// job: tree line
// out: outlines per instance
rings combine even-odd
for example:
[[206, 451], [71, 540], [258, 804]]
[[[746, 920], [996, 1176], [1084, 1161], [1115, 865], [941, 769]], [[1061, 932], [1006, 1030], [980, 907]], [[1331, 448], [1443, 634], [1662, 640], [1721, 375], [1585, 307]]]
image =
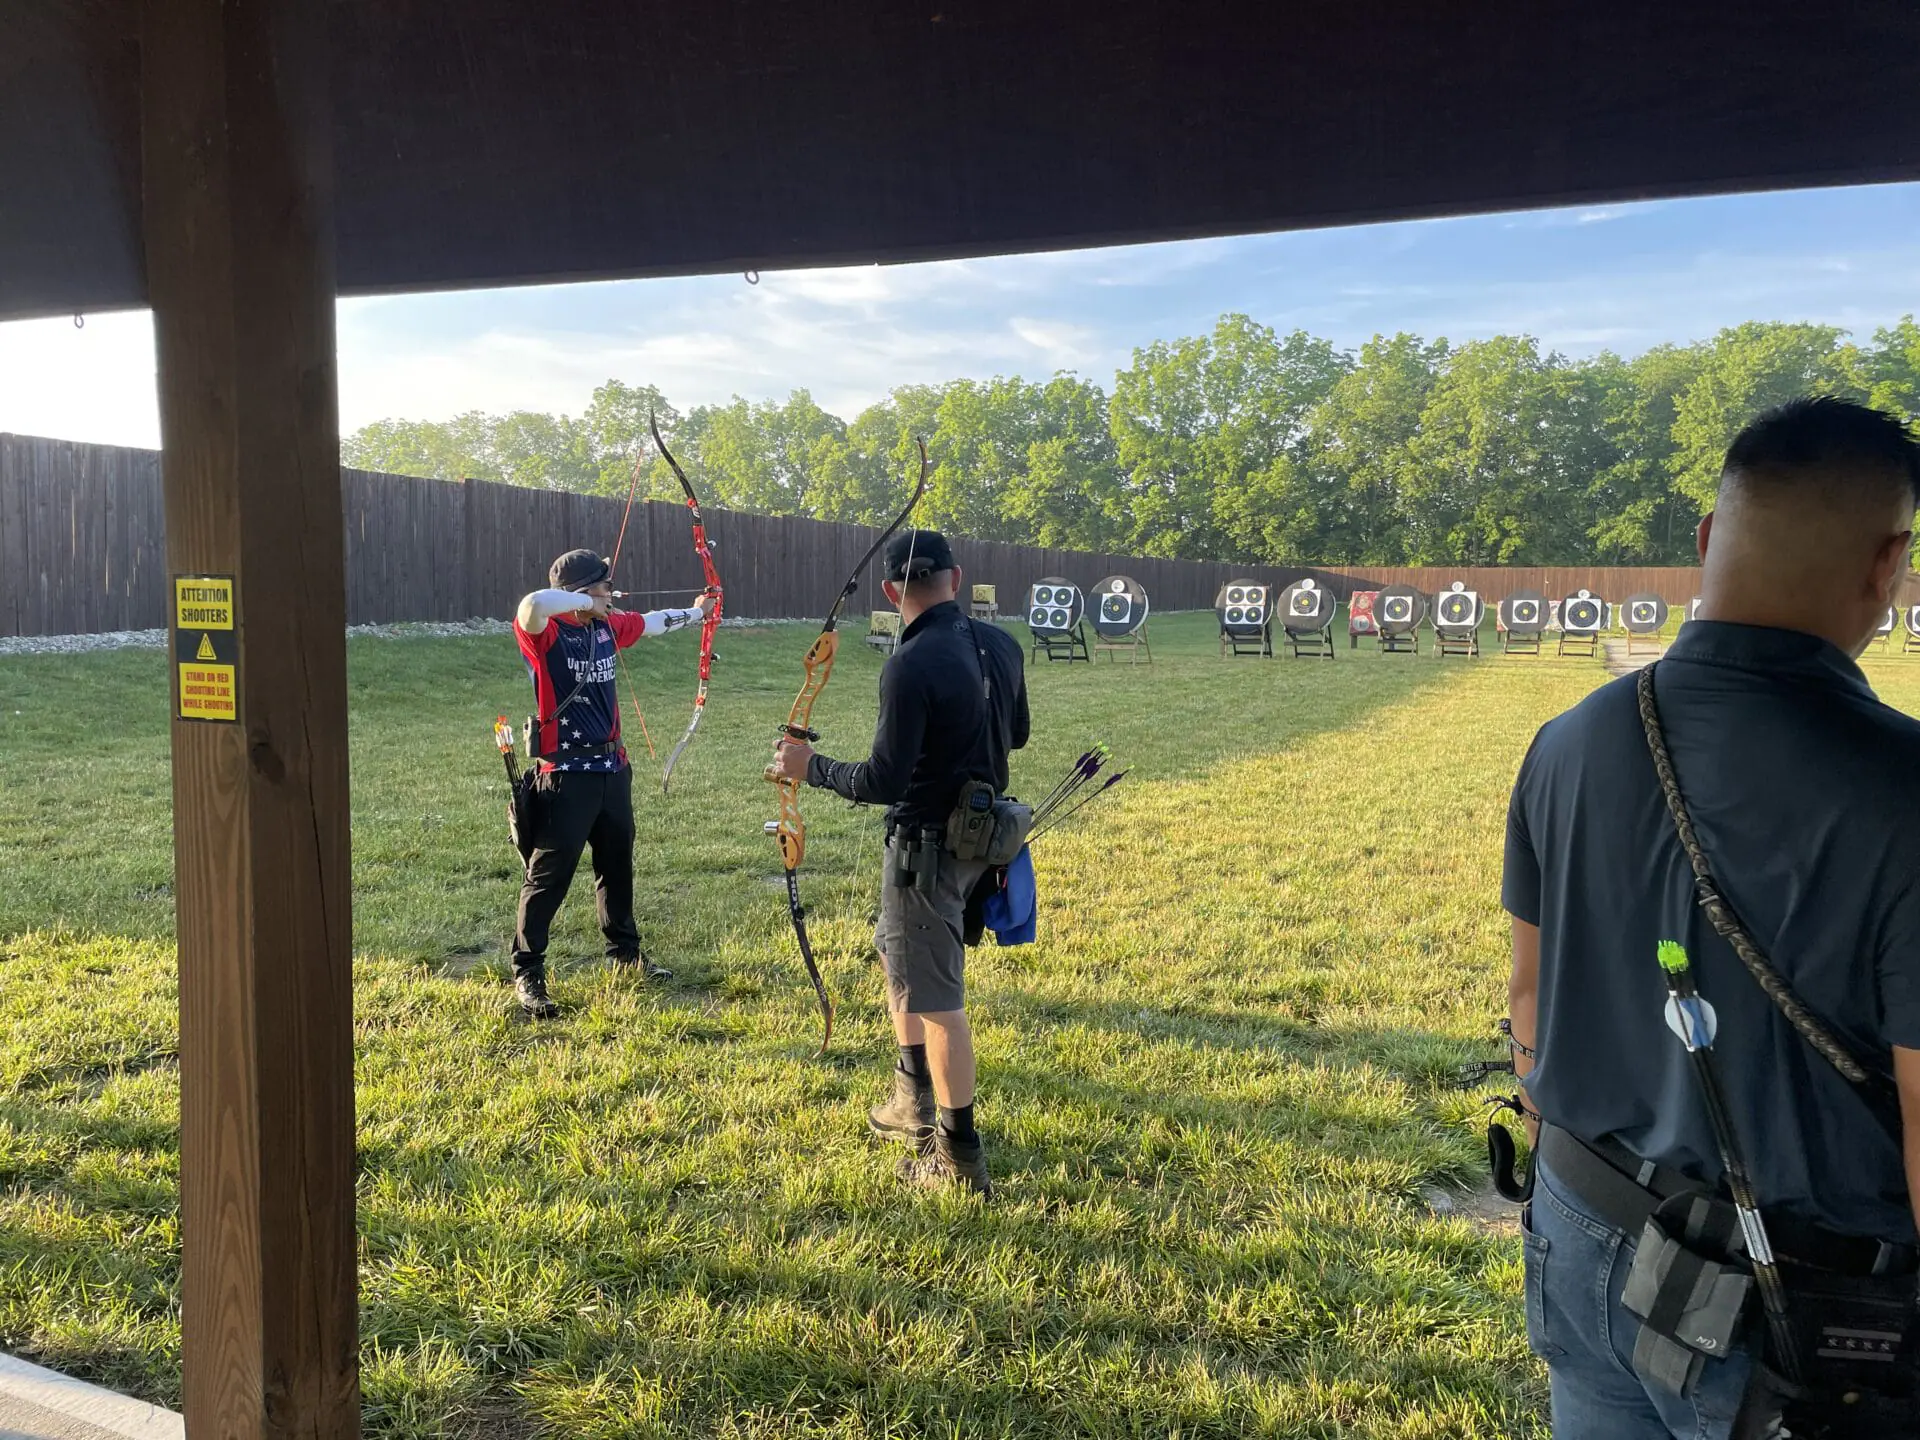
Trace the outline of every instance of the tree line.
[[1747, 418], [1770, 405], [1810, 392], [1849, 395], [1914, 420], [1920, 417], [1920, 326], [1911, 314], [1859, 344], [1837, 326], [1751, 321], [1695, 343], [1571, 360], [1522, 335], [1456, 344], [1399, 333], [1346, 351], [1301, 330], [1284, 335], [1241, 314], [1225, 314], [1208, 334], [1139, 348], [1108, 390], [1067, 371], [1038, 384], [1015, 377], [903, 386], [846, 422], [795, 389], [783, 402], [741, 400], [678, 411], [656, 387], [608, 380], [579, 415], [466, 413], [448, 422], [380, 420], [345, 439], [342, 459], [355, 468], [625, 496], [637, 462], [643, 498], [680, 499], [679, 488], [648, 442], [649, 406], [709, 506], [873, 524], [897, 511], [917, 435], [927, 438], [934, 465], [918, 523], [973, 538], [1156, 556], [1277, 564], [1652, 565], [1691, 563], [1695, 520], [1711, 505], [1724, 448]]

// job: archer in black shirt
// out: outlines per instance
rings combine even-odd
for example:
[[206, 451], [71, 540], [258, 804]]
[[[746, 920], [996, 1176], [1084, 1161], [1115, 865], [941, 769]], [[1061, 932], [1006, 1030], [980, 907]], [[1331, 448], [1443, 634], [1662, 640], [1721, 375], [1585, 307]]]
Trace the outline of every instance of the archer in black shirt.
[[[774, 762], [784, 773], [857, 802], [887, 805], [889, 874], [896, 849], [930, 826], [943, 831], [965, 783], [983, 780], [1003, 795], [1009, 782], [1009, 753], [1028, 743], [1030, 723], [1021, 646], [995, 625], [972, 621], [956, 601], [964, 578], [944, 537], [918, 529], [896, 536], [885, 551], [884, 590], [905, 621], [900, 641], [881, 672], [879, 721], [869, 759], [853, 763], [816, 754], [804, 743], [783, 739]], [[990, 1190], [982, 1145], [973, 1120], [975, 1069], [971, 1034], [964, 1008], [964, 921], [967, 898], [989, 868], [984, 860], [961, 860], [942, 852], [931, 889], [885, 882], [875, 940], [886, 974], [890, 1009], [900, 1049], [893, 1099], [869, 1114], [873, 1132], [913, 1147], [899, 1168], [903, 1179], [925, 1186], [958, 1181], [985, 1195]]]

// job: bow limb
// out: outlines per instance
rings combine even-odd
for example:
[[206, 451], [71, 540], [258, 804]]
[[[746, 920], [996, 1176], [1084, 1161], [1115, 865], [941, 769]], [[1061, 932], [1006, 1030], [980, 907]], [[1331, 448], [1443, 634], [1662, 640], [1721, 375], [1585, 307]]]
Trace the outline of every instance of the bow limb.
[[689, 479], [663, 439], [654, 414], [650, 409], [649, 422], [652, 437], [682, 488], [691, 520], [694, 548], [701, 562], [706, 585], [705, 592], [713, 601], [703, 620], [700, 643], [698, 682], [693, 714], [682, 737], [670, 753], [663, 769], [662, 782], [663, 794], [667, 791], [673, 769], [697, 730], [707, 701], [713, 655], [712, 650], [713, 637], [721, 621], [724, 596], [723, 586], [712, 556], [712, 547], [706, 535], [703, 516], [696, 493]]
[[[830, 678], [838, 644], [837, 624], [841, 610], [875, 555], [906, 520], [925, 492], [931, 464], [923, 441], [916, 441], [920, 462], [916, 488], [906, 504], [859, 559], [829, 609], [818, 634], [803, 660], [804, 679], [785, 724], [778, 728], [783, 741], [817, 742], [818, 735], [811, 726], [811, 711]], [[824, 1023], [820, 1054], [825, 1054], [832, 1034], [834, 1007], [817, 966], [805, 925], [805, 911], [799, 896], [797, 873], [805, 852], [805, 827], [799, 804], [800, 782], [784, 777], [774, 765], [768, 765], [763, 777], [776, 784], [779, 796], [779, 819], [767, 822], [764, 828], [779, 845], [788, 893], [790, 915], [804, 963], [819, 1001]]]

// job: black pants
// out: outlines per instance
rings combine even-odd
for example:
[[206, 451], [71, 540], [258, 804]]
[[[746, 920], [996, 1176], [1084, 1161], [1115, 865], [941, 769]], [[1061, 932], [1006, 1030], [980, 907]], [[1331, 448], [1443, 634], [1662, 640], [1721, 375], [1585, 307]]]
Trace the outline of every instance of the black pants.
[[513, 953], [515, 974], [543, 970], [551, 924], [570, 887], [583, 849], [591, 844], [598, 918], [609, 958], [628, 959], [640, 954], [640, 941], [633, 915], [633, 847], [635, 832], [631, 794], [631, 769], [625, 767], [615, 772], [545, 772], [537, 779], [538, 800], [534, 849], [520, 897]]

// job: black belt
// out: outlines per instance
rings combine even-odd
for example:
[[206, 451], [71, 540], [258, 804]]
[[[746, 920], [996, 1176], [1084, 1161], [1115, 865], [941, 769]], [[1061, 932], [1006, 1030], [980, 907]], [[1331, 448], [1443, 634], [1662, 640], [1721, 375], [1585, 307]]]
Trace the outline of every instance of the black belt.
[[[1636, 1239], [1661, 1201], [1682, 1191], [1707, 1192], [1703, 1183], [1671, 1167], [1649, 1164], [1613, 1140], [1589, 1143], [1557, 1127], [1542, 1124], [1537, 1158], [1605, 1223]], [[1853, 1276], [1912, 1274], [1920, 1265], [1920, 1255], [1915, 1246], [1838, 1233], [1794, 1218], [1762, 1215], [1770, 1239], [1779, 1257], [1805, 1266]], [[1731, 1220], [1732, 1203], [1714, 1195], [1709, 1203], [1726, 1207]]]

